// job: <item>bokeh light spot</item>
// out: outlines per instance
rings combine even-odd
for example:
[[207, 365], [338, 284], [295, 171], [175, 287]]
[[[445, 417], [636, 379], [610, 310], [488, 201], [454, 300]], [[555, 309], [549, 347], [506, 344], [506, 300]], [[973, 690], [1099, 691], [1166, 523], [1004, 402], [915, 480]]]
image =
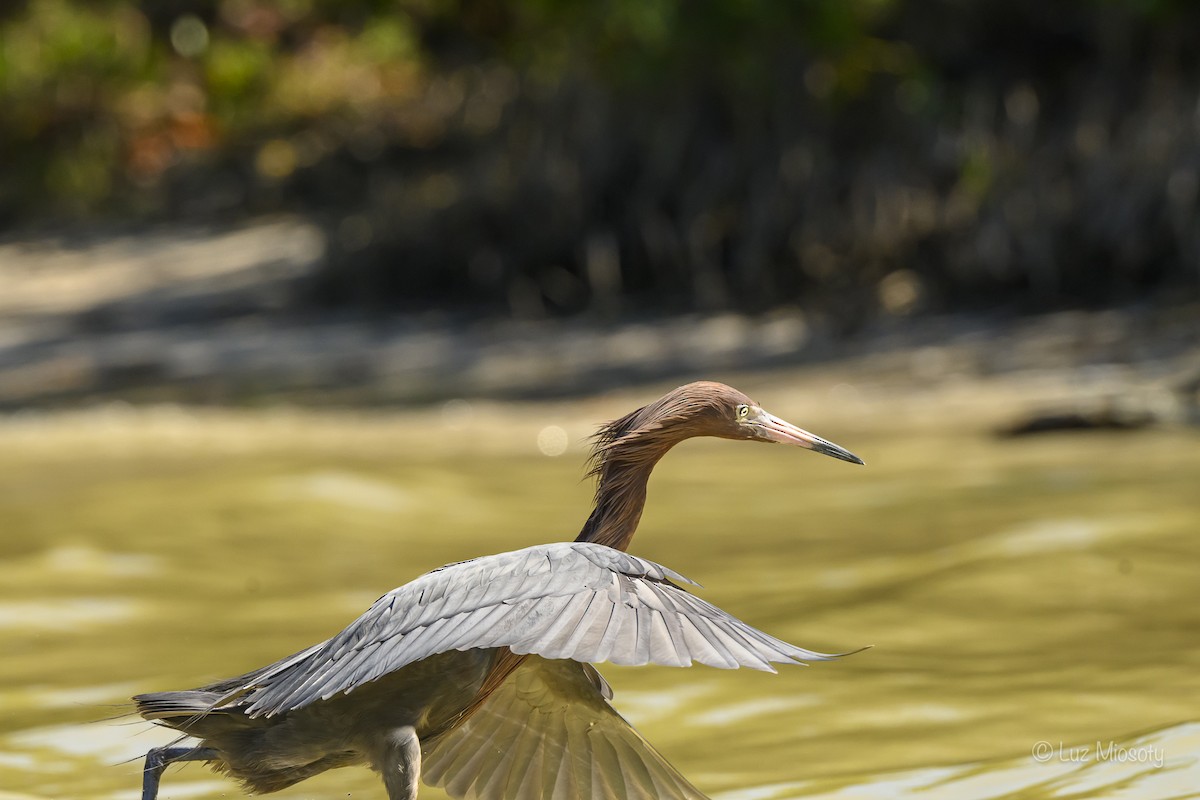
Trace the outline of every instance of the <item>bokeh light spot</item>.
[[294, 148], [289, 141], [281, 139], [272, 139], [264, 144], [259, 150], [256, 159], [256, 169], [260, 175], [268, 178], [277, 179], [285, 178], [295, 170], [297, 162], [297, 156]]
[[204, 53], [207, 49], [209, 42], [209, 32], [204, 22], [194, 15], [184, 15], [175, 20], [171, 27], [170, 34], [170, 39], [172, 46], [178, 54], [187, 58], [194, 58]]
[[552, 457], [560, 456], [566, 452], [569, 442], [569, 437], [564, 429], [556, 425], [550, 425], [541, 429], [537, 436], [537, 447], [542, 454]]

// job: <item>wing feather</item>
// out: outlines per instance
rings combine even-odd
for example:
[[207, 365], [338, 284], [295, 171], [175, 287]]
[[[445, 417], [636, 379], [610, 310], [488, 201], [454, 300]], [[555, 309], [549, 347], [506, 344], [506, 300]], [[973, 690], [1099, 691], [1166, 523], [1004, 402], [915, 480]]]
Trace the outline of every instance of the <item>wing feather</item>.
[[620, 604], [614, 603], [609, 606], [609, 615], [603, 635], [597, 643], [592, 655], [596, 661], [607, 661], [614, 646], [619, 640], [625, 618], [624, 607]]
[[[596, 602], [596, 593], [584, 590], [580, 592], [573, 598], [578, 604], [577, 616], [574, 626], [561, 628], [559, 634], [553, 637], [539, 636], [521, 638], [509, 645], [514, 652], [525, 654], [534, 652], [545, 653], [547, 657], [558, 658], [569, 658], [580, 638], [584, 636], [591, 621], [592, 609]], [[552, 622], [549, 627], [556, 627]]]
[[[427, 650], [431, 653], [439, 653], [454, 649], [453, 645], [462, 640], [463, 636], [461, 628], [470, 621], [471, 614], [456, 614], [453, 616], [434, 621], [421, 632], [420, 645], [421, 649]], [[399, 639], [403, 644], [403, 637], [393, 637]]]
[[483, 608], [477, 612], [461, 614], [458, 630], [464, 641], [472, 641], [481, 640], [503, 615], [508, 613], [509, 608], [501, 604]]
[[459, 800], [708, 800], [687, 781], [612, 708], [589, 677], [583, 663], [530, 656], [465, 723], [428, 744], [423, 755], [423, 780]]
[[638, 605], [635, 609], [639, 634], [636, 641], [634, 654], [635, 660], [632, 665], [651, 663], [651, 646], [653, 634], [653, 628], [652, 611], [643, 605]]
[[662, 566], [601, 545], [586, 543], [557, 543], [481, 558], [437, 569], [381, 597], [357, 620], [327, 642], [244, 677], [245, 683], [229, 682], [224, 703], [242, 708], [251, 716], [273, 716], [340, 694], [432, 655], [453, 650], [507, 647], [518, 653], [585, 662], [608, 660], [615, 664], [689, 666], [693, 661], [721, 668], [749, 667], [774, 672], [771, 662], [787, 663], [836, 657], [798, 648], [762, 633], [679, 587], [693, 582]]
[[694, 659], [706, 664], [729, 664], [722, 652], [719, 652], [697, 626], [704, 623], [683, 615], [680, 621], [683, 637], [688, 651]]
[[617, 608], [622, 621], [621, 635], [614, 642], [607, 660], [611, 663], [618, 665], [627, 665], [636, 663], [636, 656], [637, 642], [639, 635], [637, 609], [622, 605]]
[[564, 656], [558, 652], [558, 645], [565, 634], [579, 627], [588, 611], [592, 597], [587, 593], [578, 593], [571, 597], [552, 624], [546, 627], [534, 641], [530, 642], [528, 646], [531, 652], [537, 652], [549, 658], [559, 658]]

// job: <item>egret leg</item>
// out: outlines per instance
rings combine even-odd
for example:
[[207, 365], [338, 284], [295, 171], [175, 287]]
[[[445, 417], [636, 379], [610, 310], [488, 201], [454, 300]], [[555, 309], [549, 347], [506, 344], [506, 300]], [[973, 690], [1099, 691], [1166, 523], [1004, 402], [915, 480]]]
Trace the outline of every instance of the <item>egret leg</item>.
[[214, 760], [219, 757], [215, 751], [209, 748], [199, 747], [162, 747], [152, 749], [147, 753], [143, 773], [143, 779], [142, 800], [156, 800], [162, 775], [168, 765], [175, 762], [190, 761], [205, 761]]
[[388, 793], [389, 800], [416, 800], [421, 768], [421, 754], [420, 743], [414, 728], [410, 726], [404, 726], [389, 731], [381, 745], [375, 766], [381, 773]]

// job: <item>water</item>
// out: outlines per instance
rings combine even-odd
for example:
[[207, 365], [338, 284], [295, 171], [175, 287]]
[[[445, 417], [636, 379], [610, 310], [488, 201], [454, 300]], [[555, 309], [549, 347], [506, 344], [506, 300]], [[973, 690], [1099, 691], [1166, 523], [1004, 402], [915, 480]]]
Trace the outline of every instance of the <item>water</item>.
[[[1200, 691], [1200, 585], [1194, 569], [1200, 555], [1200, 439], [1182, 431], [998, 441], [966, 427], [827, 426], [796, 416], [867, 458], [867, 469], [791, 450], [715, 441], [688, 442], [664, 459], [652, 482], [649, 506], [633, 550], [704, 583], [703, 596], [762, 629], [802, 646], [835, 651], [875, 646], [840, 662], [779, 672], [605, 668], [620, 710], [697, 785], [724, 800], [795, 798], [1200, 798], [1200, 722], [1191, 700]], [[190, 686], [259, 666], [334, 633], [384, 591], [444, 562], [572, 536], [585, 517], [589, 498], [577, 446], [558, 459], [537, 452], [543, 412], [498, 410], [465, 426], [417, 416], [402, 420], [156, 411], [18, 421], [0, 429], [0, 799], [136, 797], [142, 752], [170, 737], [122, 714], [132, 693]], [[365, 769], [331, 772], [277, 795], [282, 798], [383, 797], [381, 784]], [[193, 764], [172, 769], [164, 781], [163, 799], [240, 797], [236, 785]], [[559, 421], [576, 443], [601, 413]], [[507, 432], [474, 438], [500, 419]]]

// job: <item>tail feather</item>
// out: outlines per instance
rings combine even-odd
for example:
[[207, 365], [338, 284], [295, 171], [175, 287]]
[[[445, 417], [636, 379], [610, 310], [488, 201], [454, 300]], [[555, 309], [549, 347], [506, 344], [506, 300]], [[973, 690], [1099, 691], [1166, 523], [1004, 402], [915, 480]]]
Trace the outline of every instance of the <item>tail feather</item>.
[[205, 745], [224, 752], [230, 737], [263, 727], [235, 709], [229, 710], [218, 707], [224, 697], [223, 693], [204, 689], [159, 692], [143, 694], [133, 697], [137, 713], [145, 719], [173, 729], [190, 736], [205, 740]]
[[141, 694], [132, 698], [139, 714], [147, 720], [168, 722], [174, 718], [203, 716], [211, 712], [220, 698], [219, 694], [201, 690], [185, 690]]
[[270, 748], [263, 736], [272, 725], [278, 725], [281, 720], [253, 720], [236, 708], [218, 708], [227, 696], [227, 685], [219, 684], [199, 689], [141, 694], [133, 698], [137, 713], [148, 720], [202, 740], [199, 746], [213, 750], [214, 757], [207, 763], [213, 770], [237, 779], [249, 793], [273, 792], [330, 769], [358, 762], [357, 754], [349, 751], [331, 753], [309, 760], [306, 754], [298, 754], [290, 762], [286, 754]]

